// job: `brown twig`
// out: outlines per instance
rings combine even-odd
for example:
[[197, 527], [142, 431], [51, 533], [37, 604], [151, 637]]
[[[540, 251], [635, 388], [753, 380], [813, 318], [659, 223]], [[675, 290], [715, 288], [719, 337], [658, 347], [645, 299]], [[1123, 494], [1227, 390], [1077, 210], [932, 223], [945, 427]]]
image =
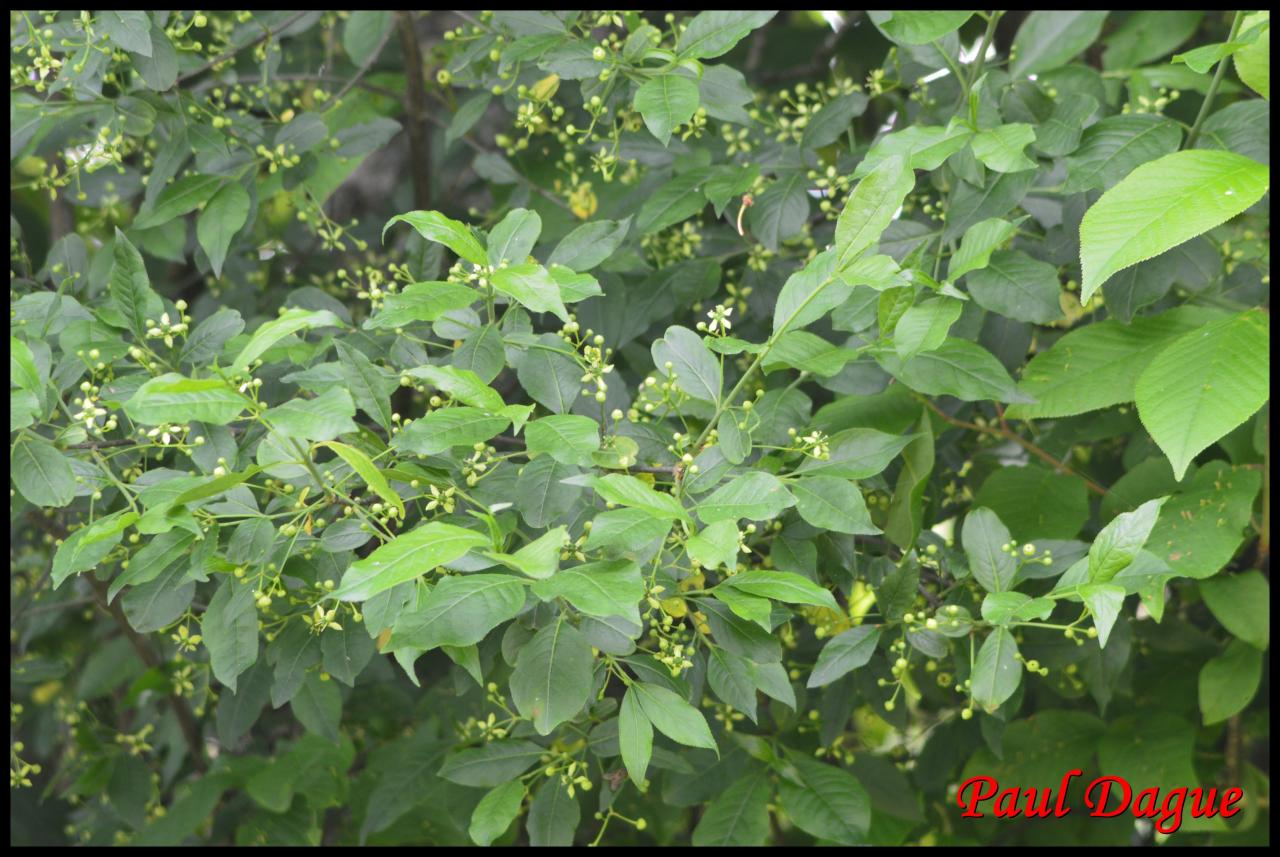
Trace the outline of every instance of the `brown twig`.
[[423, 60], [411, 13], [400, 9], [396, 12], [405, 63], [407, 128], [410, 152], [410, 166], [413, 183], [415, 205], [420, 209], [429, 208], [431, 203], [429, 141], [424, 122], [427, 115]]
[[1100, 496], [1105, 496], [1109, 490], [1084, 475], [1076, 471], [1030, 441], [1015, 432], [1004, 422], [1003, 411], [999, 411], [1001, 426], [981, 425], [956, 418], [944, 412], [935, 404], [927, 398], [922, 398], [923, 403], [950, 425], [979, 433], [990, 434], [1010, 440], [1023, 447], [1026, 451], [1052, 466], [1055, 470], [1080, 478], [1090, 491]]
[[[119, 602], [111, 603], [108, 599], [109, 586], [106, 582], [97, 580], [91, 573], [83, 576], [93, 591], [93, 600], [99, 608], [111, 616], [146, 667], [155, 668], [162, 666], [162, 661], [149, 646], [145, 638], [130, 625], [122, 610]], [[199, 725], [186, 699], [172, 692], [167, 698], [169, 704], [177, 718], [197, 770], [203, 773], [207, 768]], [[62, 527], [40, 515], [31, 514], [27, 517], [42, 529], [58, 538], [64, 538], [68, 535]]]

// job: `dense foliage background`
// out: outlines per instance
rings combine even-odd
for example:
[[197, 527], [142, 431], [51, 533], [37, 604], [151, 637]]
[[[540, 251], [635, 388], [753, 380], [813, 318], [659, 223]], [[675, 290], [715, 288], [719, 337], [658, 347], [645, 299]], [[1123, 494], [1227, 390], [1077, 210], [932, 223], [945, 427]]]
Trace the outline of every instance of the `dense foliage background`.
[[[34, 12], [11, 12], [11, 843], [187, 843], [1260, 843], [1269, 840], [1269, 214], [1269, 15], [1265, 12]], [[1243, 812], [1231, 818], [1186, 819], [1171, 839], [1146, 818], [964, 819], [955, 785], [978, 773], [1021, 787], [1055, 785], [1070, 768], [1127, 777], [1135, 787], [1243, 786]]]

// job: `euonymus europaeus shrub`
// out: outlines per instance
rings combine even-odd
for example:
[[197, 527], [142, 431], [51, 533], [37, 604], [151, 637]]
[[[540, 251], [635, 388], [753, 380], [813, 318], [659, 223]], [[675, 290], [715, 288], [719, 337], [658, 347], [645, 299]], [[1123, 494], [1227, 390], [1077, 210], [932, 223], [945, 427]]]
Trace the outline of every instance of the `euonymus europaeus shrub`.
[[1053, 786], [1071, 769], [1152, 789], [1243, 787], [1236, 816], [1185, 818], [1173, 842], [1267, 840], [1269, 188], [1269, 14], [1242, 12], [111, 12], [11, 12], [11, 841], [22, 843], [1140, 843], [1153, 837], [1153, 811], [1029, 820], [963, 817], [956, 785], [981, 774], [1020, 788]]

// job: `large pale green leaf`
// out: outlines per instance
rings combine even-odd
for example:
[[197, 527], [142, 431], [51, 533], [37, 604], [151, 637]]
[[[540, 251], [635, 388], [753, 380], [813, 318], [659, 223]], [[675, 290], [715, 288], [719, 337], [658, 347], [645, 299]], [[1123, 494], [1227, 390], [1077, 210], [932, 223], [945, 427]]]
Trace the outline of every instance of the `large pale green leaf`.
[[1194, 457], [1255, 413], [1269, 398], [1269, 314], [1257, 308], [1189, 332], [1174, 340], [1147, 365], [1135, 384], [1135, 401], [1143, 424], [1171, 461], [1175, 477], [1180, 480]]
[[1269, 169], [1264, 165], [1235, 153], [1210, 150], [1180, 151], [1141, 165], [1106, 193], [1086, 213], [1080, 227], [1082, 280], [1081, 302], [1085, 302], [1114, 273], [1163, 252], [1230, 219], [1258, 201], [1269, 188]]

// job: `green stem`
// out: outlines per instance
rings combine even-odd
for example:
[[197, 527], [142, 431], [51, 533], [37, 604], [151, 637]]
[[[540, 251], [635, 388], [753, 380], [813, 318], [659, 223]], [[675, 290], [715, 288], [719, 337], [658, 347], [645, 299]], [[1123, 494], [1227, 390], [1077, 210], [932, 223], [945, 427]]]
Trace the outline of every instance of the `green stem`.
[[[1216, 70], [1199, 112], [1186, 140], [1185, 149], [1192, 149], [1197, 140], [1202, 125], [1210, 111], [1230, 57], [1225, 57], [1217, 63]], [[1230, 32], [1227, 38], [1228, 43], [1234, 41], [1241, 27], [1244, 15], [1243, 11], [1236, 11]]]

